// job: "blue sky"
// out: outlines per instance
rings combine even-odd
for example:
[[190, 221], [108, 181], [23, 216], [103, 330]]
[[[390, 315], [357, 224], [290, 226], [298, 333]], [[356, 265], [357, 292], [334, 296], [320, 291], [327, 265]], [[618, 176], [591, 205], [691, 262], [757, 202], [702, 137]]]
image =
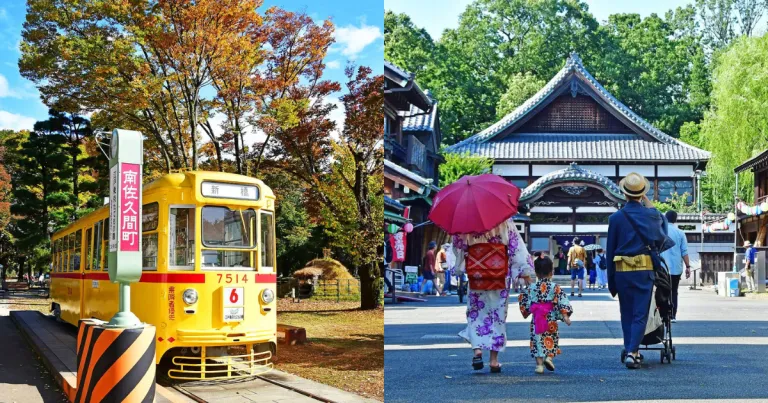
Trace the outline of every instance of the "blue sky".
[[[304, 11], [318, 22], [330, 17], [336, 25], [336, 41], [326, 58], [327, 66], [325, 76], [330, 79], [344, 83], [346, 79], [343, 70], [348, 60], [353, 60], [358, 64], [371, 66], [378, 75], [383, 71], [383, 10], [381, 0], [337, 0], [329, 1], [307, 0], [264, 0], [264, 6], [260, 7], [262, 12], [272, 6], [278, 6], [291, 11]], [[25, 0], [2, 0], [0, 4], [0, 129], [31, 129], [35, 121], [46, 119], [48, 109], [39, 98], [39, 94], [32, 83], [20, 76], [17, 64], [20, 54], [18, 46], [21, 36], [22, 25], [25, 19], [26, 5]], [[343, 118], [343, 109], [336, 109], [334, 117], [337, 121]]]
[[[473, 0], [384, 0], [385, 9], [400, 13], [404, 12], [409, 15], [417, 26], [425, 28], [434, 39], [438, 39], [445, 28], [454, 28], [458, 26], [458, 17]], [[619, 13], [637, 13], [644, 17], [654, 13], [663, 15], [667, 10], [693, 3], [693, 0], [584, 0], [589, 6], [590, 12], [600, 21], [607, 20], [609, 15]]]

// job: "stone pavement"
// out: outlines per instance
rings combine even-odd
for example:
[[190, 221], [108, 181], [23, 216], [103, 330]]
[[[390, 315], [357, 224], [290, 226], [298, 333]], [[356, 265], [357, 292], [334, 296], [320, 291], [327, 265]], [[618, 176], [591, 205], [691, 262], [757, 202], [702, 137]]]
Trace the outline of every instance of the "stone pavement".
[[681, 287], [679, 320], [672, 328], [678, 359], [671, 364], [659, 364], [659, 352], [644, 352], [646, 363], [641, 370], [629, 371], [619, 362], [622, 339], [617, 301], [605, 291], [587, 291], [581, 299], [573, 298], [574, 313], [572, 326], [560, 325], [563, 354], [556, 359], [557, 372], [538, 375], [533, 373], [534, 361], [529, 355], [528, 322], [519, 314], [515, 294], [511, 297], [508, 318], [508, 345], [499, 358], [504, 366], [502, 374], [489, 374], [487, 367], [481, 371], [473, 371], [470, 366], [471, 350], [456, 334], [465, 326], [465, 306], [459, 304], [456, 297], [430, 297], [428, 303], [404, 303], [385, 307], [385, 401], [391, 402], [433, 401], [454, 402], [469, 400], [485, 402], [506, 401], [542, 402], [563, 401], [634, 401], [683, 399], [717, 401], [723, 399], [768, 401], [768, 385], [765, 381], [768, 365], [765, 355], [768, 343], [768, 317], [765, 313], [768, 301], [743, 298], [721, 298], [709, 290], [690, 290]]
[[0, 401], [7, 403], [30, 403], [67, 402], [67, 400], [39, 359], [37, 358], [19, 332], [9, 316], [9, 312], [4, 308], [0, 308], [0, 357], [4, 357], [0, 362]]

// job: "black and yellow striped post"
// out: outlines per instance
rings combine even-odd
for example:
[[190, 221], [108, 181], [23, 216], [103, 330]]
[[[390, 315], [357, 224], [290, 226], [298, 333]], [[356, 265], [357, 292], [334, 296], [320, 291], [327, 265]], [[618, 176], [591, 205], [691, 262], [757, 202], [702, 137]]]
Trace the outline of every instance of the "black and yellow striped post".
[[106, 326], [104, 322], [92, 319], [80, 320], [77, 342], [77, 388], [71, 400], [76, 403], [87, 402], [116, 402], [133, 403], [154, 401], [155, 393], [155, 327], [150, 325], [138, 328], [118, 328]]

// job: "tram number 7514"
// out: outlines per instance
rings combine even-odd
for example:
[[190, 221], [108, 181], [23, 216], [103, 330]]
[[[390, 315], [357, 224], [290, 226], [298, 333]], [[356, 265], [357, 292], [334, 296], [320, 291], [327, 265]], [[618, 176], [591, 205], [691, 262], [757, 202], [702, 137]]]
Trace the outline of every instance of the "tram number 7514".
[[218, 283], [221, 285], [222, 281], [227, 284], [235, 283], [239, 284], [240, 283], [248, 283], [248, 279], [247, 274], [241, 274], [243, 275], [227, 273], [229, 274], [217, 274], [218, 278]]

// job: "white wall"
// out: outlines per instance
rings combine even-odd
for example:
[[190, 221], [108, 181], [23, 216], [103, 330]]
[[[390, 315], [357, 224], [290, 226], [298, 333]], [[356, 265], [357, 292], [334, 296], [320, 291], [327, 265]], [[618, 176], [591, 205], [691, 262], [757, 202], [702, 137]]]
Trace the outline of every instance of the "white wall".
[[569, 224], [531, 224], [530, 229], [530, 233], [539, 232], [556, 232], [571, 233], [573, 230], [573, 226]]
[[577, 213], [612, 213], [617, 211], [617, 209], [613, 207], [577, 207], [576, 210]]
[[555, 171], [564, 169], [568, 167], [568, 165], [533, 165], [532, 172], [534, 176], [542, 176]]
[[529, 173], [528, 164], [495, 164], [492, 168], [492, 173], [502, 176], [519, 176], [528, 177]]
[[689, 165], [658, 165], [658, 177], [690, 177], [693, 173], [693, 166]]
[[576, 224], [576, 233], [607, 233], [608, 229], [608, 224]]
[[655, 174], [654, 169], [654, 165], [619, 165], [619, 173], [622, 178], [632, 172], [635, 172], [647, 177], [653, 177]]
[[556, 207], [542, 206], [539, 206], [531, 208], [531, 212], [534, 213], [570, 213], [572, 212], [572, 208], [568, 207]]

